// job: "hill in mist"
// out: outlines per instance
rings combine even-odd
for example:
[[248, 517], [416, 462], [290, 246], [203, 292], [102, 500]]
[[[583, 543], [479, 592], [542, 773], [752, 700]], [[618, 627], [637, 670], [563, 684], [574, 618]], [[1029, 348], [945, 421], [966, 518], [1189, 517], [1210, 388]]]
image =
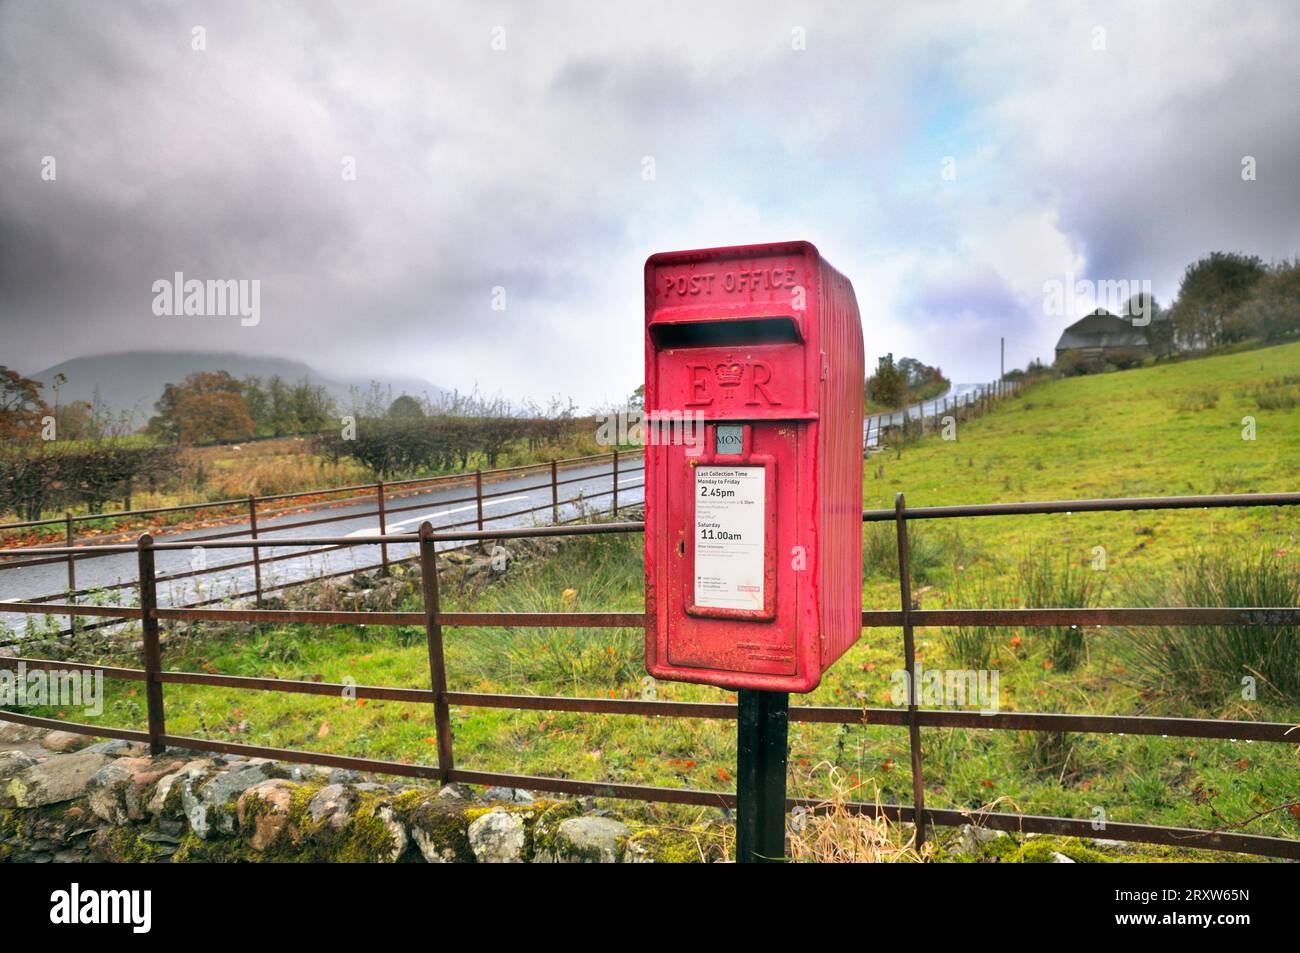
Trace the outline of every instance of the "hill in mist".
[[227, 371], [239, 380], [253, 375], [264, 380], [277, 375], [290, 383], [305, 379], [322, 387], [344, 407], [348, 406], [352, 386], [367, 391], [373, 379], [391, 389], [394, 397], [404, 393], [435, 398], [444, 393], [443, 389], [424, 379], [385, 375], [381, 370], [369, 376], [332, 377], [321, 374], [306, 363], [284, 358], [238, 354], [177, 351], [130, 351], [120, 353], [76, 358], [27, 375], [44, 384], [42, 395], [52, 405], [56, 397], [52, 386], [55, 375], [62, 373], [67, 381], [59, 388], [58, 401], [65, 404], [78, 400], [92, 401], [96, 393], [104, 404], [117, 411], [134, 411], [138, 423], [143, 423], [154, 411], [154, 405], [167, 383], [178, 383], [191, 373], [200, 372]]

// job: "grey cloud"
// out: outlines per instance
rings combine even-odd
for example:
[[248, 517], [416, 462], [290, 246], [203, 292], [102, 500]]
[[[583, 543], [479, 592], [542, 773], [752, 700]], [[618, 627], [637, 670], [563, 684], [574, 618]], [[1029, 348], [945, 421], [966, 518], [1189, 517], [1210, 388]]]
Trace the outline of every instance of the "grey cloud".
[[[1164, 300], [1187, 261], [1216, 247], [1289, 255], [1300, 241], [1300, 130], [1291, 117], [1300, 15], [1277, 5], [1236, 8], [1080, 6], [1048, 23], [1016, 7], [862, 10], [856, 4], [647, 4], [446, 7], [423, 4], [114, 4], [94, 7], [11, 1], [0, 11], [0, 362], [32, 370], [82, 353], [140, 347], [198, 347], [298, 357], [336, 374], [419, 373], [447, 386], [502, 388], [515, 397], [566, 391], [587, 402], [628, 392], [640, 377], [640, 260], [657, 248], [796, 237], [812, 238], [855, 281], [871, 262], [896, 261], [904, 280], [895, 290], [858, 282], [880, 348], [905, 337], [909, 352], [967, 377], [986, 373], [968, 352], [983, 335], [1020, 334], [1044, 355], [1052, 336], [1028, 291], [1053, 274], [1012, 274], [1015, 254], [990, 252], [1009, 217], [1047, 210], [1093, 276], [1152, 278]], [[229, 321], [166, 321], [150, 313], [151, 283], [180, 269], [188, 276], [261, 278], [264, 321], [251, 330]], [[1096, 18], [1112, 24], [1111, 83], [1095, 82], [1075, 50], [1080, 31]], [[1170, 46], [1213, 34], [1213, 62], [1198, 45], [1178, 64], [1165, 47], [1146, 65], [1130, 49], [1168, 33]], [[930, 132], [927, 111], [950, 99], [964, 104], [968, 126]], [[947, 189], [937, 179], [938, 150], [961, 150], [962, 170], [983, 170]], [[1259, 157], [1259, 181], [1239, 182], [1240, 154]], [[40, 181], [41, 156], [58, 158], [58, 182]], [[642, 181], [639, 161], [649, 153], [659, 163], [656, 182]], [[490, 51], [490, 29], [506, 26], [508, 53]], [[807, 27], [808, 51], [790, 51], [791, 26]], [[190, 50], [190, 28], [207, 27], [208, 51]], [[509, 311], [490, 310], [491, 288], [506, 287]], [[357, 181], [342, 181], [342, 157], [356, 157]]]

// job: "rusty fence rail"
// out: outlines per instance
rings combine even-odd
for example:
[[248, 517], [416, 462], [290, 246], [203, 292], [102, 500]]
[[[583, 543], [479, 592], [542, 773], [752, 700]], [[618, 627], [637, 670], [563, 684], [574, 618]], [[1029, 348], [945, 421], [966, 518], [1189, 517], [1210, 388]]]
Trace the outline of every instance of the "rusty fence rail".
[[[484, 693], [450, 690], [443, 649], [445, 629], [466, 626], [586, 628], [644, 628], [645, 612], [451, 612], [440, 607], [437, 562], [438, 543], [644, 532], [639, 521], [500, 529], [434, 530], [426, 521], [416, 533], [318, 539], [223, 539], [210, 542], [213, 547], [259, 549], [311, 545], [417, 544], [421, 570], [422, 610], [394, 612], [285, 610], [156, 606], [154, 556], [158, 550], [189, 548], [189, 542], [160, 542], [145, 534], [133, 545], [112, 545], [102, 549], [137, 554], [142, 595], [140, 608], [28, 602], [6, 602], [5, 611], [140, 620], [143, 634], [142, 668], [112, 667], [50, 659], [5, 658], [0, 666], [104, 672], [105, 677], [145, 682], [148, 730], [114, 728], [0, 711], [0, 720], [145, 743], [155, 752], [175, 746], [449, 782], [504, 785], [571, 795], [588, 795], [703, 806], [735, 807], [735, 793], [491, 772], [456, 765], [450, 708], [481, 707], [631, 716], [736, 720], [735, 704]], [[1001, 831], [1090, 837], [1300, 859], [1300, 840], [1225, 829], [1211, 830], [1108, 821], [1100, 833], [1093, 819], [925, 807], [921, 728], [939, 728], [1144, 735], [1297, 744], [1300, 728], [1292, 724], [1223, 719], [920, 708], [914, 693], [906, 706], [887, 708], [798, 705], [789, 708], [795, 722], [906, 728], [908, 732], [913, 794], [912, 804], [850, 803], [849, 810], [917, 824], [918, 839], [924, 840], [927, 825], [973, 824]], [[434, 706], [438, 760], [432, 764], [415, 764], [181, 736], [167, 732], [163, 689], [168, 683], [419, 703]], [[356, 685], [168, 670], [163, 664], [158, 623], [178, 620], [423, 626], [426, 633], [430, 686], [426, 689]], [[1039, 608], [918, 610], [911, 607], [907, 524], [912, 520], [1084, 512], [1300, 505], [1300, 492], [1236, 495], [1065, 501], [908, 508], [901, 493], [893, 509], [865, 511], [863, 522], [895, 522], [900, 570], [900, 610], [864, 610], [862, 627], [901, 627], [906, 671], [915, 672], [915, 628], [962, 624], [995, 626], [1124, 625], [1300, 625], [1300, 607]], [[818, 809], [817, 799], [791, 798], [787, 805]], [[52, 555], [76, 555], [77, 548], [58, 548]]]
[[[0, 524], [0, 531], [42, 525], [64, 524], [65, 540], [63, 546], [37, 545], [0, 550], [0, 571], [66, 563], [67, 587], [61, 592], [32, 597], [34, 603], [74, 602], [78, 597], [136, 588], [135, 580], [90, 587], [77, 587], [77, 563], [134, 549], [134, 544], [96, 543], [77, 546], [74, 524], [80, 521], [240, 507], [231, 518], [241, 518], [248, 526], [228, 528], [185, 538], [185, 547], [224, 548], [217, 542], [365, 518], [377, 518], [381, 536], [386, 534], [388, 517], [430, 507], [430, 501], [402, 505], [402, 500], [447, 484], [464, 485], [473, 492], [450, 499], [436, 501], [436, 505], [475, 504], [471, 518], [439, 527], [444, 530], [474, 527], [477, 531], [498, 520], [548, 513], [553, 524], [560, 524], [562, 508], [610, 499], [595, 506], [616, 517], [627, 501], [620, 501], [620, 477], [633, 477], [645, 470], [640, 450], [614, 450], [599, 454], [499, 469], [273, 495], [98, 515], [66, 516], [58, 519]], [[196, 607], [248, 597], [260, 607], [266, 593], [414, 561], [417, 557], [390, 559], [391, 538], [381, 543], [379, 563], [263, 586], [263, 567], [283, 561], [307, 558], [350, 548], [356, 542], [350, 538], [316, 537], [291, 544], [314, 547], [306, 551], [267, 557], [261, 556], [260, 547], [241, 542], [235, 548], [251, 548], [251, 556], [246, 560], [157, 576], [159, 583], [252, 569], [253, 588], [191, 603]], [[306, 505], [357, 504], [373, 499], [376, 508], [315, 516], [270, 526], [258, 522], [301, 511], [301, 506], [269, 511], [259, 509], [260, 504], [342, 493], [351, 495], [335, 501], [314, 501]], [[550, 500], [540, 505], [505, 512], [484, 514], [484, 505], [495, 498], [549, 488]], [[612, 480], [611, 490], [568, 495], [570, 485], [608, 477]], [[511, 474], [527, 479], [528, 473], [538, 473], [537, 482], [493, 491], [492, 481]], [[594, 474], [566, 475], [566, 470], [606, 462], [610, 469]], [[110, 622], [77, 627], [75, 613], [72, 624], [57, 635], [106, 627]], [[180, 524], [169, 531], [188, 532]], [[624, 492], [641, 486], [623, 486]], [[7, 610], [0, 600], [0, 613]]]

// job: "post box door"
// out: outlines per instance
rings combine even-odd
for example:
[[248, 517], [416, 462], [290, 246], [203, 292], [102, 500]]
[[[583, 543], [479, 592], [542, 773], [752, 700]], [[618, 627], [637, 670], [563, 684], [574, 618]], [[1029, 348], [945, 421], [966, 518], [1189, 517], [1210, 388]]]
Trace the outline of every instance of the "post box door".
[[790, 555], [799, 543], [798, 494], [799, 445], [804, 426], [790, 421], [715, 421], [706, 425], [703, 451], [681, 445], [662, 448], [668, 457], [665, 492], [668, 512], [682, 515], [673, 526], [668, 553], [666, 607], [678, 621], [671, 627], [667, 647], [668, 665], [760, 674], [791, 675], [796, 673], [797, 606], [804, 573], [790, 571]]

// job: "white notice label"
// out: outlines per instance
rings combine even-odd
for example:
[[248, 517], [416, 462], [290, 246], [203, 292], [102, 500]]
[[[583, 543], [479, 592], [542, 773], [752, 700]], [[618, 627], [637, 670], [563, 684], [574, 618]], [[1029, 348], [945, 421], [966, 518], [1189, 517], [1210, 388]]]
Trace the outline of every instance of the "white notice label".
[[699, 607], [753, 610], [762, 610], [764, 606], [765, 520], [765, 467], [700, 466], [695, 468], [695, 521], [694, 604]]

